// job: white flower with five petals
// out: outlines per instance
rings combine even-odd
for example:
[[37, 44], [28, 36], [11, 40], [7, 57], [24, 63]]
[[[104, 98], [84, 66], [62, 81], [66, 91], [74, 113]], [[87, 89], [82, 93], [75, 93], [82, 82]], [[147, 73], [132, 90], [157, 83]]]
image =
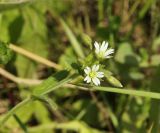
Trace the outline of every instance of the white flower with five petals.
[[102, 72], [97, 71], [99, 70], [99, 65], [93, 65], [92, 68], [88, 67], [85, 68], [84, 71], [86, 75], [86, 78], [85, 76], [84, 81], [86, 81], [88, 83], [93, 82], [96, 86], [100, 85], [100, 81], [99, 78], [103, 78], [104, 77], [104, 73]]
[[114, 49], [108, 49], [108, 42], [103, 41], [101, 45], [97, 42], [95, 41], [94, 45], [95, 47], [95, 52], [98, 58], [104, 59], [105, 58], [111, 58], [112, 57], [111, 54], [114, 53]]

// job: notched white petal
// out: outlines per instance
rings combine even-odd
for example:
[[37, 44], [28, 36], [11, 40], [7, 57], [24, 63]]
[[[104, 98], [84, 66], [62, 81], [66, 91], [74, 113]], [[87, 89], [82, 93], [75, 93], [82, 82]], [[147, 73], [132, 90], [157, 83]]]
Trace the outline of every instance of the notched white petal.
[[98, 71], [99, 69], [99, 65], [95, 65], [92, 67], [92, 71]]
[[88, 75], [90, 73], [91, 69], [88, 67], [87, 66], [84, 70], [84, 72]]
[[99, 53], [100, 46], [99, 46], [98, 42], [95, 41], [94, 45], [95, 47], [95, 52], [98, 53]]
[[104, 47], [104, 51], [106, 51], [108, 47], [108, 42], [106, 42]]
[[86, 82], [89, 83], [91, 82], [91, 78], [89, 77]]
[[108, 55], [104, 57], [108, 59], [114, 57], [112, 56]]
[[102, 72], [97, 72], [97, 77], [99, 78], [103, 78], [104, 77], [104, 73]]
[[95, 71], [96, 65], [93, 65], [92, 67], [92, 71]]
[[100, 85], [100, 80], [96, 77], [92, 79], [93, 83], [97, 86]]
[[114, 53], [114, 49], [110, 49], [105, 52], [105, 57], [106, 57], [111, 54]]
[[98, 71], [99, 69], [99, 65], [96, 65], [95, 71]]
[[100, 51], [104, 51], [105, 43], [105, 41], [103, 41], [101, 47], [100, 46]]
[[88, 83], [92, 82], [91, 81], [91, 78], [88, 76], [86, 76], [84, 80], [85, 81]]
[[87, 81], [89, 77], [87, 75], [84, 79], [84, 81]]
[[103, 41], [101, 47], [103, 49], [106, 43], [107, 42]]

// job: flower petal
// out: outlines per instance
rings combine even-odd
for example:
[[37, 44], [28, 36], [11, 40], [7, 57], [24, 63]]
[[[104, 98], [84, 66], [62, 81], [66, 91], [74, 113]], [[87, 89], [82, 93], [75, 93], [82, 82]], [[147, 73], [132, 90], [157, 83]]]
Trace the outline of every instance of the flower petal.
[[114, 49], [110, 49], [106, 51], [105, 54], [105, 58], [107, 58], [107, 56], [113, 53], [114, 53]]
[[97, 72], [97, 77], [99, 78], [103, 78], [104, 77], [104, 73], [102, 72]]
[[99, 53], [100, 46], [99, 46], [98, 42], [95, 41], [94, 45], [95, 47], [95, 52], [98, 53]]
[[86, 76], [84, 80], [85, 81], [88, 83], [92, 82], [91, 81], [91, 78], [88, 76]]
[[100, 85], [100, 80], [96, 77], [92, 79], [93, 83], [97, 86]]
[[99, 69], [99, 65], [93, 65], [92, 67], [92, 71], [98, 71]]
[[106, 51], [108, 47], [108, 42], [106, 42], [104, 46], [104, 50]]
[[104, 57], [108, 59], [114, 57], [109, 55]]
[[104, 48], [106, 43], [107, 42], [103, 41], [101, 47], [100, 46], [100, 51], [105, 51]]
[[87, 83], [90, 83], [91, 82], [91, 78], [89, 77], [87, 81]]
[[100, 46], [100, 51], [106, 51], [108, 46], [108, 42], [103, 41], [101, 47]]
[[90, 67], [86, 67], [84, 70], [84, 71], [87, 75], [91, 72], [91, 68]]

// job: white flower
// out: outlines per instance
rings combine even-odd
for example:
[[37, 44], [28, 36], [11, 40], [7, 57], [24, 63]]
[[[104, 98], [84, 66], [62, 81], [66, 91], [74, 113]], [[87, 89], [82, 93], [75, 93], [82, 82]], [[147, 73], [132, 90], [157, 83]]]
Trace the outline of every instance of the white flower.
[[113, 53], [114, 53], [114, 49], [108, 49], [108, 42], [103, 41], [101, 47], [99, 43], [95, 41], [94, 45], [95, 47], [95, 51], [96, 55], [100, 58], [109, 58], [113, 57], [109, 55]]
[[99, 68], [99, 65], [93, 65], [92, 68], [88, 67], [85, 68], [84, 71], [86, 75], [86, 78], [85, 76], [84, 81], [86, 81], [88, 83], [93, 82], [96, 86], [100, 85], [100, 81], [99, 78], [103, 78], [104, 77], [104, 73], [102, 72], [98, 72]]

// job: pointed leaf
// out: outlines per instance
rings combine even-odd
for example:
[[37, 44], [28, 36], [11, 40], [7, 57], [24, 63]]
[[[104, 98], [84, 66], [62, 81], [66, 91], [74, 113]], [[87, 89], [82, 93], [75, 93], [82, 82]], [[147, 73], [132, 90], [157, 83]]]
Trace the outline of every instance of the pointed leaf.
[[34, 89], [33, 94], [33, 95], [37, 96], [41, 96], [46, 94], [60, 87], [66, 83], [70, 81], [71, 81], [72, 78], [67, 77], [69, 73], [70, 72], [63, 70], [65, 71], [62, 71], [58, 72], [52, 76], [51, 76], [41, 84]]

